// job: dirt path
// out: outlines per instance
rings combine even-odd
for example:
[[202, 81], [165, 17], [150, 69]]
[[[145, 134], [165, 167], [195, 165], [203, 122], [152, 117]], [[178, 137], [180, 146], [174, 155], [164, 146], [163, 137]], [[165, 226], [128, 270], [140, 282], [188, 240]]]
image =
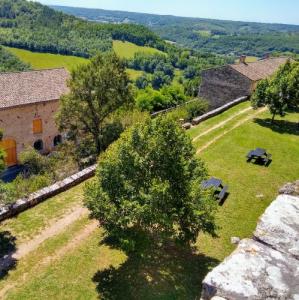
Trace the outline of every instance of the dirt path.
[[263, 108], [261, 109], [260, 109], [255, 113], [254, 114], [247, 117], [240, 121], [228, 130], [224, 131], [224, 132], [213, 139], [207, 143], [197, 150], [196, 154], [198, 154], [205, 150], [206, 149], [211, 145], [213, 144], [221, 138], [228, 133], [229, 133], [255, 117], [259, 114], [267, 110], [267, 108]]
[[201, 137], [209, 133], [214, 130], [219, 128], [223, 126], [238, 116], [247, 112], [253, 108], [249, 107], [235, 114], [223, 121], [212, 127], [198, 135], [194, 138], [193, 139], [193, 143]]
[[6, 255], [0, 259], [0, 272], [5, 270], [9, 268], [14, 262], [14, 261], [19, 260], [27, 255], [31, 252], [38, 248], [44, 241], [56, 235], [65, 230], [66, 227], [73, 223], [80, 218], [84, 216], [88, 215], [88, 209], [81, 207], [79, 207], [71, 213], [59, 220], [49, 227], [45, 229], [38, 235], [34, 238], [29, 241], [22, 244], [18, 246], [17, 250]]
[[5, 285], [3, 289], [0, 292], [0, 299], [3, 299], [8, 292], [14, 288], [23, 284], [27, 279], [33, 271], [39, 272], [42, 267], [46, 267], [54, 261], [62, 258], [66, 254], [73, 250], [77, 247], [94, 232], [98, 226], [98, 221], [93, 220], [88, 224], [70, 241], [64, 246], [56, 251], [53, 255], [45, 257], [39, 264], [34, 266], [34, 268], [30, 270], [30, 272], [23, 274], [21, 279], [16, 282]]

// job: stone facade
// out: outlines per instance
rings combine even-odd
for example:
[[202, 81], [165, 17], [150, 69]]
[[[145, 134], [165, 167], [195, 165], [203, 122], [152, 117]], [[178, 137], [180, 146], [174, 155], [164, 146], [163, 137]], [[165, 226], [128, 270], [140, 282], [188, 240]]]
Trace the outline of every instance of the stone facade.
[[[43, 141], [43, 147], [42, 152], [46, 153], [51, 151], [54, 146], [54, 138], [60, 134], [55, 124], [55, 115], [57, 112], [59, 104], [58, 99], [46, 102], [42, 102], [3, 109], [0, 109], [0, 127], [4, 133], [3, 141], [8, 140], [12, 140], [16, 142], [16, 154], [18, 155], [28, 145], [33, 147], [35, 142], [39, 140]], [[34, 133], [33, 124], [34, 120], [41, 120], [42, 128], [41, 133]]]
[[209, 102], [209, 110], [212, 110], [222, 106], [233, 100], [241, 97], [248, 96], [251, 94], [253, 83], [252, 81], [227, 65], [222, 67], [211, 69], [206, 70], [202, 72], [202, 83], [199, 92], [199, 96], [208, 100]]

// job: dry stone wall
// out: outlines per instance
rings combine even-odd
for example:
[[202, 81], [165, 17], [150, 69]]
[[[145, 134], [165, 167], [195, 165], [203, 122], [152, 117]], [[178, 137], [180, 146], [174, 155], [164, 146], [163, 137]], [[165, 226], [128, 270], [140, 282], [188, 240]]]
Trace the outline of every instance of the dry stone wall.
[[92, 166], [87, 168], [73, 175], [48, 187], [46, 187], [36, 192], [31, 194], [26, 198], [18, 199], [14, 204], [0, 208], [0, 222], [11, 217], [15, 216], [20, 213], [58, 194], [65, 191], [74, 186], [94, 176], [96, 168], [96, 164]]
[[223, 299], [232, 299], [236, 300], [243, 299], [262, 300], [266, 299], [299, 300], [299, 180], [296, 183], [288, 184], [280, 190], [281, 195], [270, 205], [260, 219], [254, 233], [253, 238], [242, 240], [235, 251], [218, 266], [207, 275], [203, 282], [202, 300], [215, 299], [219, 297]]

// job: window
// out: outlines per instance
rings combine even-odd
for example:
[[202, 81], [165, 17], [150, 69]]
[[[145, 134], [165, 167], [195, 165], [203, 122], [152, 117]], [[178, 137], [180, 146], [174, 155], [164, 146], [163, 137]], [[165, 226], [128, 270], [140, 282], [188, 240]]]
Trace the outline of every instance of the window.
[[42, 151], [44, 146], [43, 143], [43, 141], [42, 140], [38, 140], [33, 144], [35, 145], [33, 145], [35, 150], [40, 151]]
[[34, 119], [33, 122], [33, 132], [34, 134], [38, 134], [42, 133], [43, 130], [42, 125], [42, 120], [40, 119]]
[[55, 147], [62, 143], [62, 136], [60, 135], [58, 135], [54, 137], [54, 139], [53, 143]]

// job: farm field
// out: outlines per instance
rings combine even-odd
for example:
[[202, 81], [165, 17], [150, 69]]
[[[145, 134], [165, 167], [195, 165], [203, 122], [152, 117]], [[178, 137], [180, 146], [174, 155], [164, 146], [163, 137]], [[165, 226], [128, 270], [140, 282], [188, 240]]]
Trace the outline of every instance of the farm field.
[[[259, 217], [275, 197], [281, 184], [299, 179], [299, 132], [297, 126], [299, 112], [290, 113], [284, 119], [278, 118], [274, 125], [269, 124], [270, 114], [265, 110], [253, 111], [247, 101], [191, 129], [188, 133], [192, 139], [200, 157], [206, 162], [210, 175], [221, 178], [229, 187], [229, 196], [217, 212], [218, 236], [214, 238], [200, 234], [193, 253], [173, 247], [166, 247], [162, 249], [152, 249], [151, 244], [141, 249], [141, 253], [129, 256], [104, 240], [104, 234], [94, 221], [89, 220], [85, 211], [79, 214], [77, 218], [63, 226], [53, 236], [53, 227], [63, 219], [75, 214], [82, 206], [84, 183], [49, 200], [0, 225], [1, 255], [13, 249], [26, 250], [35, 241], [38, 246], [31, 249], [30, 255], [20, 255], [14, 268], [0, 278], [0, 298], [7, 299], [146, 299], [195, 299], [200, 294], [201, 282], [206, 273], [233, 251], [234, 247], [230, 242], [231, 236], [250, 237]], [[266, 148], [273, 156], [273, 161], [268, 168], [245, 162], [245, 157], [248, 151], [257, 147]], [[48, 238], [42, 241], [40, 237], [47, 231]]]
[[113, 48], [117, 55], [122, 58], [132, 58], [136, 52], [141, 52], [149, 54], [153, 54], [157, 53], [164, 54], [163, 52], [158, 50], [154, 48], [143, 46], [139, 46], [135, 44], [128, 42], [126, 42], [115, 40], [113, 42]]
[[[8, 50], [14, 54], [23, 61], [30, 64], [33, 69], [37, 69], [60, 68], [64, 67], [70, 71], [77, 66], [88, 61], [87, 59], [79, 57], [63, 55], [46, 53], [40, 53], [16, 48], [4, 47]], [[135, 52], [142, 51], [150, 53], [159, 51], [153, 48], [145, 47], [138, 46], [130, 43], [119, 42], [115, 41], [115, 50], [118, 55], [123, 58], [128, 58], [133, 56]], [[127, 69], [128, 74], [132, 80], [136, 80], [144, 72], [131, 69]]]
[[34, 52], [26, 50], [15, 48], [5, 48], [14, 54], [21, 60], [31, 65], [33, 69], [37, 69], [60, 68], [64, 67], [70, 71], [72, 69], [80, 64], [87, 62], [87, 59], [73, 56], [62, 55], [56, 54], [44, 53]]

